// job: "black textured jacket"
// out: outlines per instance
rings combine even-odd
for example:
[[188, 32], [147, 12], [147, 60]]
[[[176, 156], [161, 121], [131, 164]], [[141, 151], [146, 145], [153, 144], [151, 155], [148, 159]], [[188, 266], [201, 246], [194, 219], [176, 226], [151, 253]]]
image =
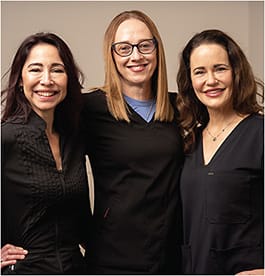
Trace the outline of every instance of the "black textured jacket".
[[91, 219], [86, 172], [83, 154], [78, 143], [73, 143], [70, 138], [60, 137], [60, 144], [63, 166], [63, 170], [58, 172], [45, 131], [45, 123], [36, 113], [32, 112], [28, 123], [23, 125], [20, 121], [3, 123], [1, 127], [2, 134], [1, 145], [2, 157], [1, 161], [2, 215], [2, 246], [8, 243], [23, 247], [29, 251], [25, 259], [17, 262], [12, 272], [9, 268], [4, 269], [1, 273], [32, 274], [77, 274], [84, 273], [83, 269], [84, 263], [78, 244], [84, 241], [88, 236], [89, 219]]

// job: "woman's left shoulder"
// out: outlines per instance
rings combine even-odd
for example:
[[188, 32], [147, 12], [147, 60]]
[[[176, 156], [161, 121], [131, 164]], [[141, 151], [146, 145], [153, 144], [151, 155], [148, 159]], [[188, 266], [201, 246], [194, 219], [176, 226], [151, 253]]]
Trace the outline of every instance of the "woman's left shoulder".
[[252, 124], [256, 124], [260, 126], [263, 126], [264, 124], [264, 114], [258, 113], [254, 113], [256, 114], [253, 114], [249, 116], [249, 120]]
[[176, 100], [178, 94], [176, 93], [178, 92], [172, 92], [170, 91], [168, 92], [170, 100]]
[[178, 94], [176, 93], [178, 92], [168, 92], [170, 102], [173, 107], [176, 108], [176, 103]]
[[256, 113], [248, 116], [241, 121], [242, 126], [245, 130], [246, 131], [254, 133], [256, 133], [256, 135], [260, 135], [259, 134], [263, 135], [264, 129], [264, 115], [257, 113]]

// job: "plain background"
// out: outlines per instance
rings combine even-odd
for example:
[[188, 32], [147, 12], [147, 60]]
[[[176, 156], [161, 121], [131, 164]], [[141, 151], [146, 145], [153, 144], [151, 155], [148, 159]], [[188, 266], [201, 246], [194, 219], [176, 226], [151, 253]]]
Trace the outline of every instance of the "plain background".
[[[176, 77], [178, 66], [178, 57], [186, 42], [196, 33], [208, 28], [218, 28], [228, 33], [238, 42], [250, 61], [255, 75], [263, 80], [264, 72], [264, 1], [258, 1], [1, 1], [1, 76], [5, 73], [10, 66], [13, 56], [19, 45], [25, 37], [36, 32], [43, 31], [54, 32], [63, 38], [69, 45], [77, 62], [85, 75], [85, 90], [91, 87], [103, 85], [104, 79], [104, 66], [102, 50], [103, 38], [106, 27], [115, 15], [125, 10], [138, 9], [150, 16], [157, 26], [164, 43], [167, 64], [169, 87], [170, 91], [177, 91], [176, 82]], [[6, 81], [5, 77], [2, 81], [3, 86]]]
[[[34, 33], [42, 31], [54, 32], [64, 39], [70, 47], [79, 66], [86, 76], [84, 92], [91, 87], [100, 86], [104, 83], [104, 66], [102, 50], [104, 32], [112, 18], [124, 10], [138, 9], [150, 16], [157, 26], [164, 43], [167, 64], [169, 91], [177, 91], [176, 82], [176, 77], [178, 66], [178, 58], [181, 51], [189, 39], [196, 33], [206, 29], [217, 28], [226, 32], [238, 42], [252, 65], [254, 73], [258, 78], [264, 80], [264, 5], [263, 1], [1, 1], [1, 76], [7, 71], [17, 49], [24, 38]], [[89, 161], [87, 161], [90, 190], [90, 196], [92, 207], [94, 202], [93, 191], [93, 181]], [[2, 89], [6, 82], [6, 76], [2, 81]]]

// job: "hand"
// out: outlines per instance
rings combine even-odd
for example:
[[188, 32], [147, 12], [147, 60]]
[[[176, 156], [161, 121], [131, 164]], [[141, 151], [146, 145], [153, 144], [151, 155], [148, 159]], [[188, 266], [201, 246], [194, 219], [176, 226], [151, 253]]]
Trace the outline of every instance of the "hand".
[[7, 244], [5, 246], [1, 248], [1, 269], [7, 266], [12, 265], [16, 263], [16, 260], [21, 260], [25, 258], [25, 256], [28, 252], [29, 251], [22, 249], [24, 248], [13, 246], [15, 245]]
[[255, 269], [253, 270], [243, 271], [235, 275], [264, 275], [264, 269]]

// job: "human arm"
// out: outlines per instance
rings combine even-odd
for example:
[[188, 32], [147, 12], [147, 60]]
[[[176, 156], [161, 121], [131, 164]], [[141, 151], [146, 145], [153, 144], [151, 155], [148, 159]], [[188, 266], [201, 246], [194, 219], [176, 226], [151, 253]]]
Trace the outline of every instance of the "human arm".
[[253, 270], [243, 271], [235, 275], [264, 275], [264, 269], [255, 269]]
[[25, 258], [25, 256], [28, 252], [28, 251], [23, 249], [23, 248], [15, 246], [10, 244], [7, 244], [1, 248], [1, 269], [7, 266], [15, 264], [17, 260], [21, 260]]
[[1, 172], [2, 170], [1, 177], [1, 183], [2, 205], [1, 213], [2, 223], [1, 227], [2, 235], [2, 244], [6, 244], [1, 248], [1, 269], [8, 266], [16, 263], [16, 260], [20, 260], [25, 258], [25, 256], [28, 252], [22, 248], [13, 245], [8, 243], [9, 238], [8, 236], [10, 231], [7, 226], [6, 218], [8, 217], [6, 205], [7, 200], [6, 195], [6, 188], [7, 186], [5, 180], [5, 169], [6, 163], [13, 145], [15, 144], [14, 136], [8, 125], [1, 124], [1, 134], [2, 132], [1, 139]]

